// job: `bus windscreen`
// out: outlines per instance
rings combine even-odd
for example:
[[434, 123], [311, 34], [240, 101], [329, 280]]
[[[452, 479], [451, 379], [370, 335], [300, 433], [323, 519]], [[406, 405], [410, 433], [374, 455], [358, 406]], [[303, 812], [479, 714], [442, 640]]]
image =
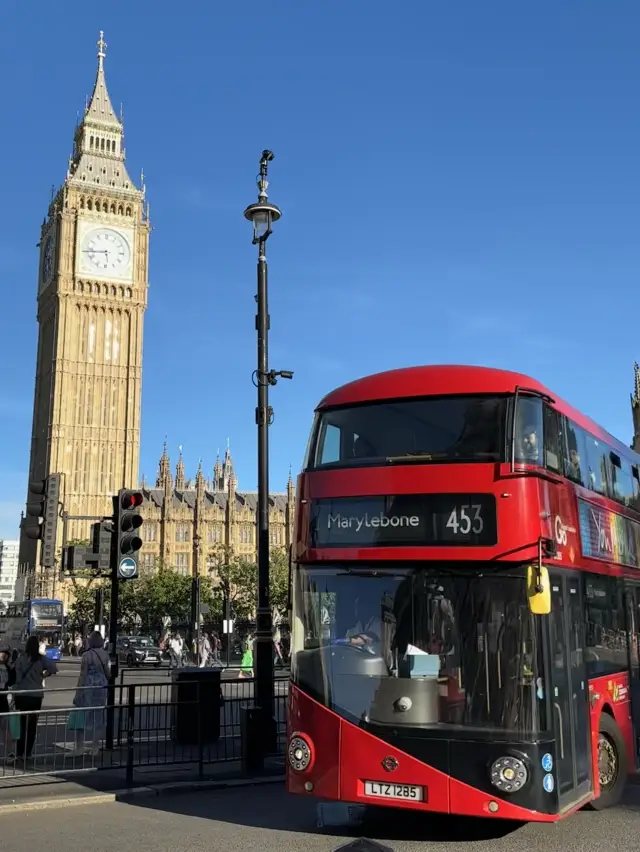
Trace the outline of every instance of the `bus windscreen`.
[[320, 414], [316, 427], [315, 446], [310, 467], [362, 466], [417, 461], [422, 462], [477, 462], [498, 461], [503, 457], [507, 397], [458, 396], [434, 397], [374, 403], [326, 410]]

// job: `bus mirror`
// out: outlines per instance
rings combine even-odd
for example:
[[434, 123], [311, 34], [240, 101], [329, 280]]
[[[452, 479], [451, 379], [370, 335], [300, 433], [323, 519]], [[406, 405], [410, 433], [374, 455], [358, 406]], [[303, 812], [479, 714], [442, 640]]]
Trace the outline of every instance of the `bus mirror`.
[[551, 603], [550, 582], [548, 569], [544, 566], [540, 565], [532, 565], [527, 567], [527, 595], [529, 608], [532, 613], [536, 615], [548, 615], [551, 611]]

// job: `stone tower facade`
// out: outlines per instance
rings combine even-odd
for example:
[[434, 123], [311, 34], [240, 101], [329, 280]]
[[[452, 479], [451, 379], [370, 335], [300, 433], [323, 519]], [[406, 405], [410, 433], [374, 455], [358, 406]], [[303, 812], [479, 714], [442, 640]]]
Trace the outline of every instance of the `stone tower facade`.
[[[98, 44], [98, 65], [93, 93], [75, 131], [73, 152], [69, 160], [66, 178], [52, 201], [41, 227], [37, 309], [39, 329], [29, 479], [42, 479], [55, 471], [63, 474], [63, 503], [68, 514], [93, 516], [112, 514], [109, 496], [122, 487], [136, 487], [139, 473], [143, 320], [147, 302], [149, 234], [151, 230], [143, 180], [139, 189], [131, 179], [126, 169], [122, 119], [115, 112], [107, 90], [104, 66], [106, 46], [101, 32]], [[53, 579], [39, 576], [37, 543], [21, 535], [20, 564], [23, 594], [51, 594]], [[69, 523], [69, 538], [88, 538], [90, 522]]]

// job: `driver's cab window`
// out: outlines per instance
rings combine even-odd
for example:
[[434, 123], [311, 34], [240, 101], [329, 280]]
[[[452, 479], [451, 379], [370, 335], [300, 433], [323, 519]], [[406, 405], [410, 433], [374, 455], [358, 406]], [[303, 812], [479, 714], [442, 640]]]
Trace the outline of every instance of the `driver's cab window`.
[[316, 465], [322, 465], [334, 463], [339, 461], [341, 457], [341, 430], [336, 426], [328, 423], [324, 423], [318, 444], [320, 451], [316, 460]]
[[341, 428], [333, 424], [325, 423], [320, 434], [318, 442], [318, 450], [315, 462], [316, 466], [335, 463], [352, 458], [357, 459], [365, 459], [377, 455], [370, 442], [350, 429]]

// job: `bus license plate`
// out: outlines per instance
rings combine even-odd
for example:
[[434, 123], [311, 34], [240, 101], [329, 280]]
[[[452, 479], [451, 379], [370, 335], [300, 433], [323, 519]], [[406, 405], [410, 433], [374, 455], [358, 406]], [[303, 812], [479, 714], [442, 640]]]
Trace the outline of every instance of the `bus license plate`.
[[420, 802], [424, 801], [424, 788], [421, 786], [387, 783], [371, 781], [364, 781], [365, 795], [379, 798], [394, 799], [400, 799]]

